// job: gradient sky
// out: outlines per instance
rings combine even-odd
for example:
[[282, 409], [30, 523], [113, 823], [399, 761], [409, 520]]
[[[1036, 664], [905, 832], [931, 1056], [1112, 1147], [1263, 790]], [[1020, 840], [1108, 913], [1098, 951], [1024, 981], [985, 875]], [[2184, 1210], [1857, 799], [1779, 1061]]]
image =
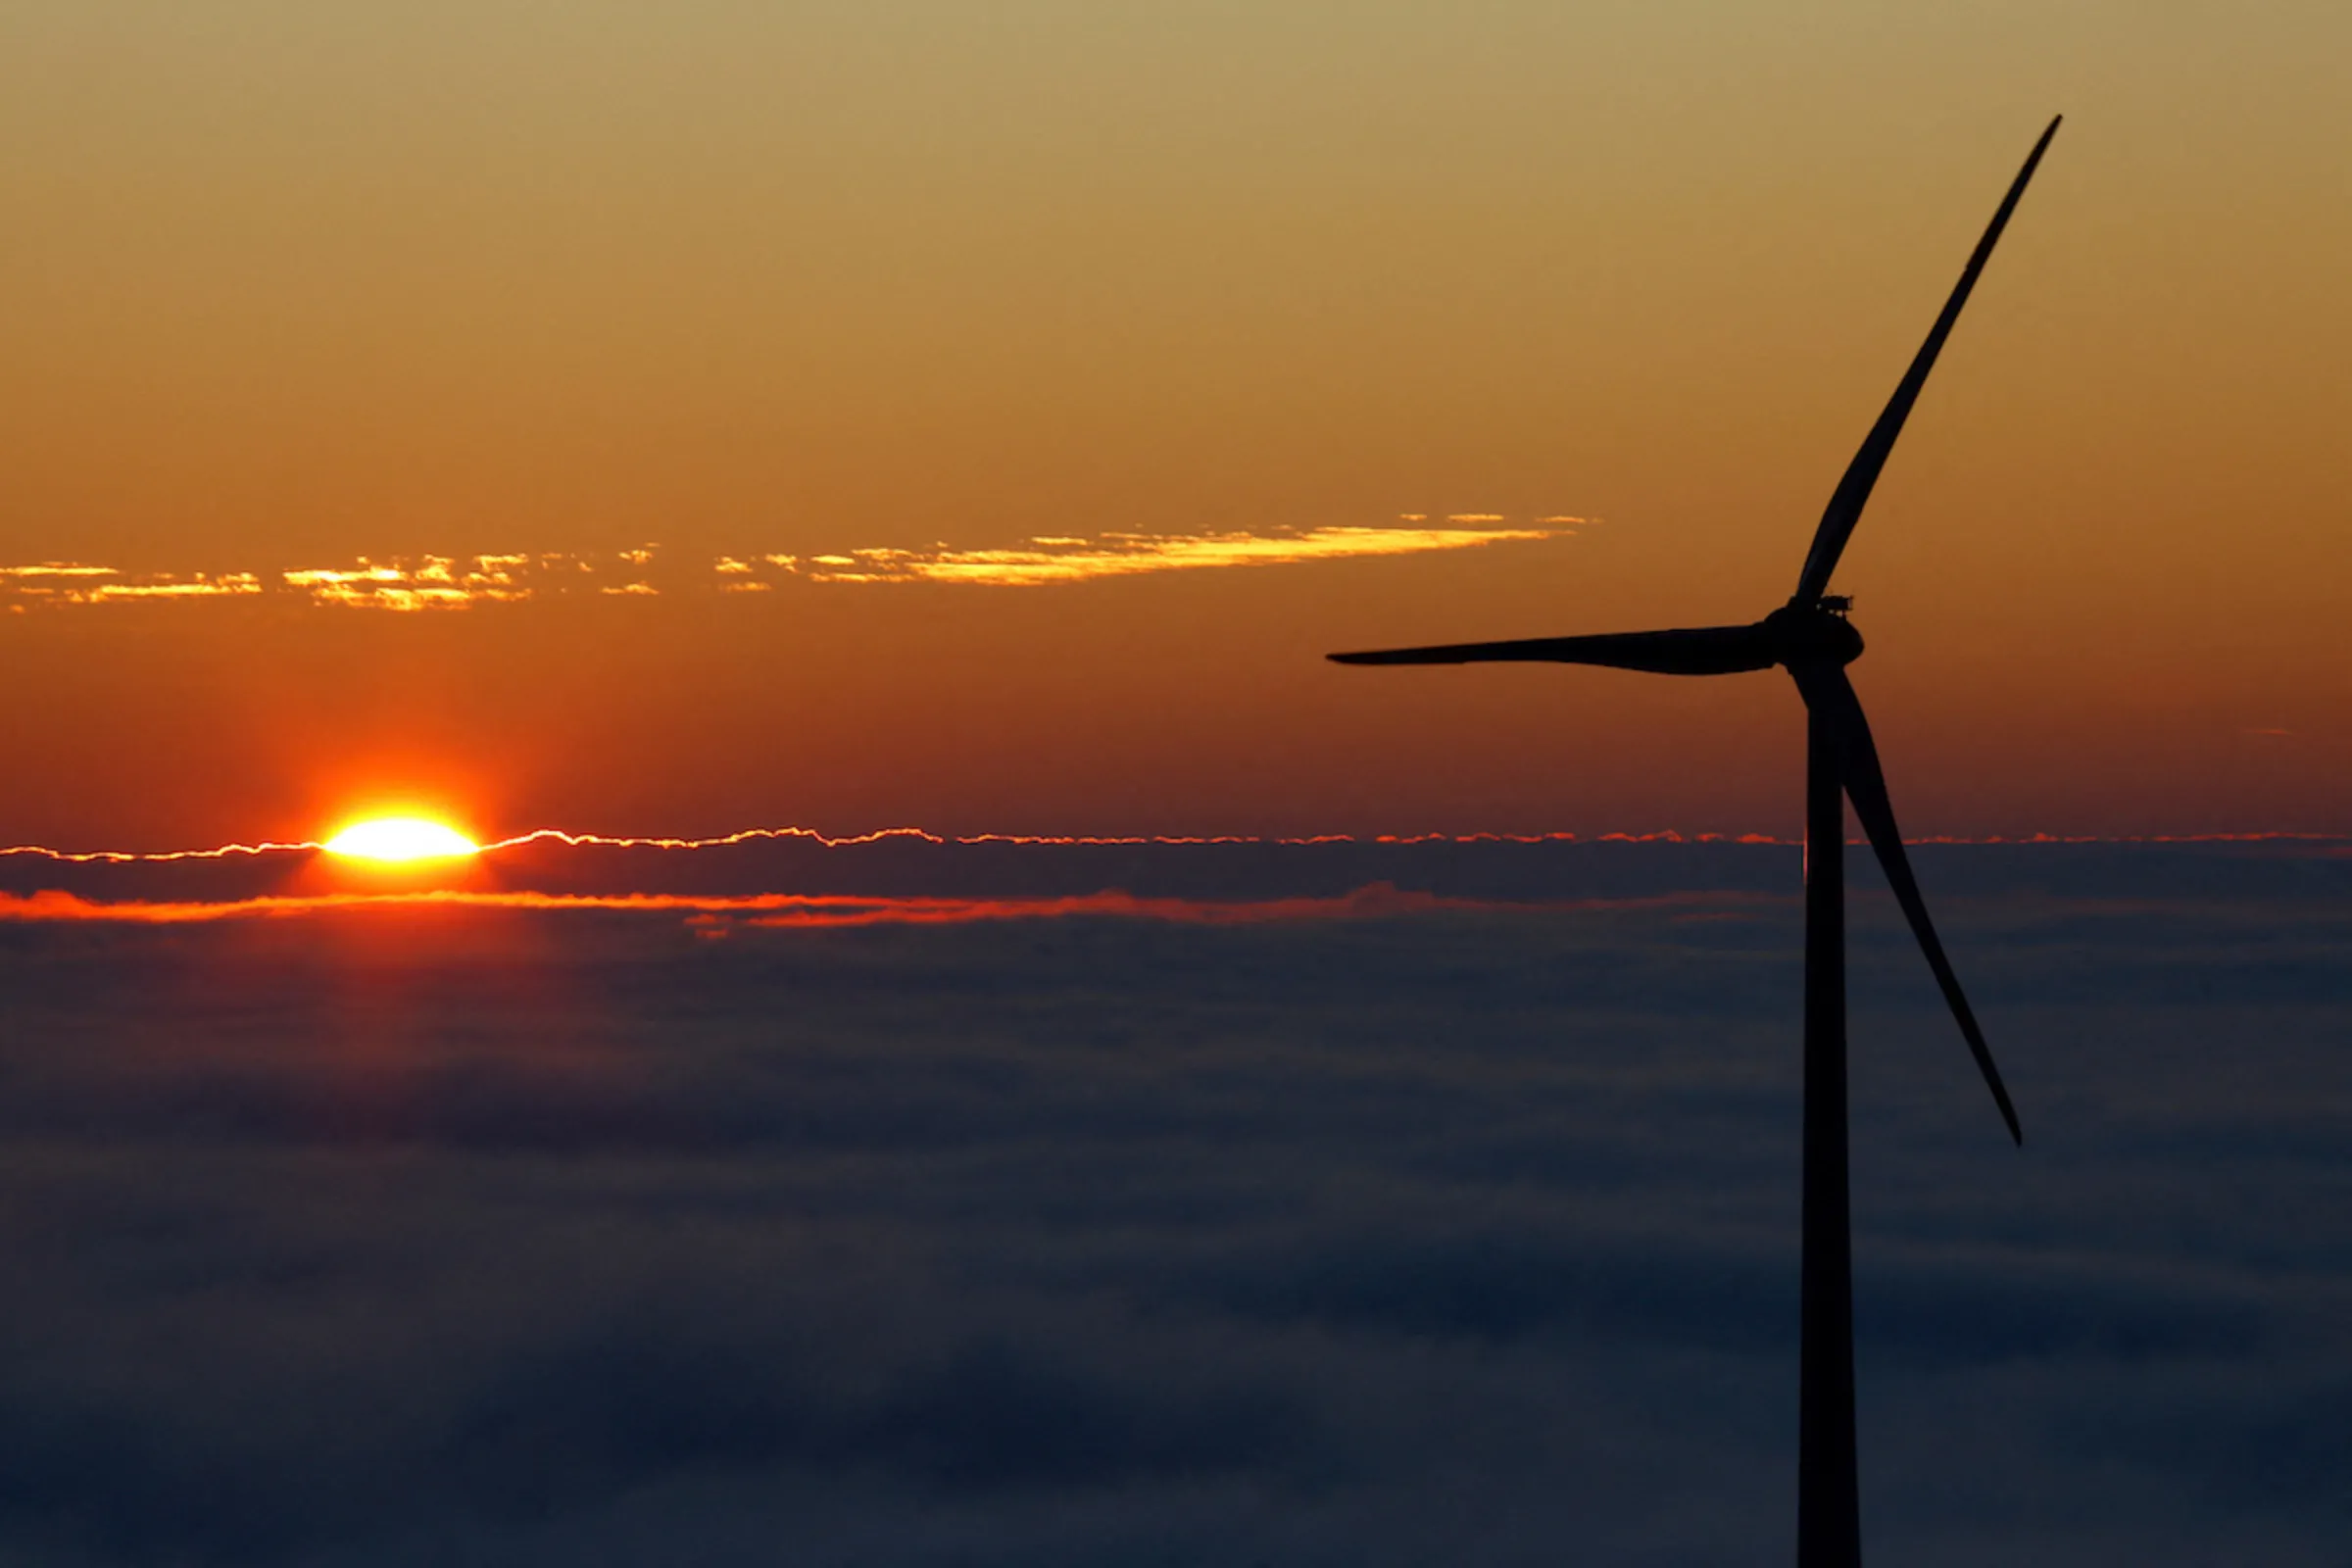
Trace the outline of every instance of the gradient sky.
[[[1913, 834], [2352, 829], [2347, 424], [2352, 412], [2351, 17], [2340, 6], [1533, 4], [19, 4], [1, 7], [0, 564], [108, 566], [128, 587], [253, 577], [262, 594], [72, 605], [0, 593], [14, 762], [0, 788], [0, 841], [142, 848], [303, 835], [372, 802], [442, 804], [486, 836], [536, 827], [704, 834], [758, 822], [1010, 831], [1796, 830], [1799, 709], [1777, 674], [1690, 683], [1588, 669], [1338, 670], [1326, 649], [1752, 618], [1787, 596], [1818, 512], [2040, 124], [2069, 119], [1899, 447], [1839, 579], [1873, 647], [1857, 672]], [[1035, 539], [1299, 534], [1446, 521], [1551, 535], [1415, 554], [1148, 572], [1050, 585], [816, 581], [808, 563], [869, 550], [1000, 552]], [[289, 591], [283, 573], [516, 553], [596, 563], [576, 592], [403, 612]], [[729, 593], [716, 562], [779, 556], [766, 592]], [[658, 594], [622, 595], [618, 553], [653, 544]]]

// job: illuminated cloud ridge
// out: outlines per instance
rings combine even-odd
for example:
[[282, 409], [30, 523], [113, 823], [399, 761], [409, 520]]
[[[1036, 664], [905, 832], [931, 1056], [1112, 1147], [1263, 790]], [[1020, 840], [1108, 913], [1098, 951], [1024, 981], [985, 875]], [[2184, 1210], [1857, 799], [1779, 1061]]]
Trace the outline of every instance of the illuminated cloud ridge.
[[[730, 925], [928, 924], [1088, 917], [1207, 924], [1382, 919], [1443, 910], [1494, 913], [1679, 906], [1693, 919], [1742, 918], [1791, 902], [1800, 883], [1799, 846], [1759, 837], [1705, 834], [1443, 834], [1277, 838], [943, 835], [908, 828], [837, 836], [786, 827], [691, 840], [538, 831], [484, 846], [478, 854], [392, 863], [355, 861], [312, 841], [175, 852], [0, 850], [0, 924], [106, 921], [172, 924], [395, 908], [492, 911], [600, 910], [671, 915], [711, 936]], [[2269, 897], [2352, 890], [2352, 845], [2341, 839], [2247, 835], [2155, 840], [1915, 841], [1942, 890], [1954, 897], [2008, 896], [2060, 879], [2081, 891], [2128, 899], [2179, 879]]]

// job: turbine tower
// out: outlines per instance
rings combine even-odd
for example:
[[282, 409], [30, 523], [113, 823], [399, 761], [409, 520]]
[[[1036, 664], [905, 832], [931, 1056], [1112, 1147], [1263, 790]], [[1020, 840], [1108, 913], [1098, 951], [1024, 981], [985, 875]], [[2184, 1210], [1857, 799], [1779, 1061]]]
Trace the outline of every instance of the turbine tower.
[[1920, 350], [1833, 493], [1788, 602], [1752, 624], [1443, 646], [1331, 655], [1338, 663], [1421, 664], [1547, 661], [1680, 675], [1712, 675], [1786, 667], [1806, 707], [1805, 944], [1799, 1448], [1797, 1558], [1799, 1568], [1858, 1568], [1860, 1553], [1854, 1415], [1846, 1095], [1843, 868], [1844, 801], [1849, 800], [2010, 1132], [2022, 1144], [2018, 1119], [1991, 1054], [1930, 919], [1898, 830], [1868, 722], [1843, 667], [1861, 655], [1864, 641], [1846, 617], [1851, 600], [1827, 593], [1833, 572], [1941, 348], [2061, 122], [2053, 118], [2009, 188]]

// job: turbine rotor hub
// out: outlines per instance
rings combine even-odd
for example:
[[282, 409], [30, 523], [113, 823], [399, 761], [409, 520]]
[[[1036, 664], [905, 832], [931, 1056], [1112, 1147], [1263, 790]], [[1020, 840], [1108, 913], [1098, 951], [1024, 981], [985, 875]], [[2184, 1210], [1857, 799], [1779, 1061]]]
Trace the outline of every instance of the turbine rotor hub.
[[1786, 606], [1770, 613], [1760, 624], [1775, 662], [1788, 666], [1798, 663], [1845, 665], [1859, 658], [1865, 646], [1860, 633], [1840, 612], [1851, 600], [1841, 600], [1835, 605]]

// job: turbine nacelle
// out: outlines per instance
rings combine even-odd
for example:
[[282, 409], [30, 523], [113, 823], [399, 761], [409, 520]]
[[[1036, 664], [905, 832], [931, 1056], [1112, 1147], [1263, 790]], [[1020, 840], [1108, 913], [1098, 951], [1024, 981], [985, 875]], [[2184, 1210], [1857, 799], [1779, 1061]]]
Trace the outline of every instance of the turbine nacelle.
[[1851, 600], [1838, 598], [1808, 607], [1793, 604], [1782, 607], [1757, 623], [1754, 629], [1771, 652], [1770, 662], [1793, 668], [1800, 664], [1844, 666], [1860, 657], [1865, 647], [1861, 634], [1842, 613]]

